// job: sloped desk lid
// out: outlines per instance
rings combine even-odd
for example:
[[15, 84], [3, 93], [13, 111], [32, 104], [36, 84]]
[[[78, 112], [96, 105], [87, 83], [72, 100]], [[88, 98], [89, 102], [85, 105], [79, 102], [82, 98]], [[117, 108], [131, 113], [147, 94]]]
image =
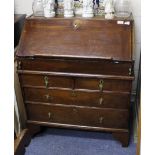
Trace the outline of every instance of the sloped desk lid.
[[73, 58], [71, 57], [84, 58], [94, 58], [122, 60], [132, 60], [132, 18], [122, 19], [116, 18], [112, 20], [106, 20], [102, 17], [95, 17], [90, 19], [86, 19], [78, 17], [70, 18], [57, 17], [48, 19], [43, 17], [34, 17], [32, 16], [28, 18], [27, 17], [24, 28], [19, 45], [19, 51], [15, 54], [19, 57], [51, 57], [66, 57]]

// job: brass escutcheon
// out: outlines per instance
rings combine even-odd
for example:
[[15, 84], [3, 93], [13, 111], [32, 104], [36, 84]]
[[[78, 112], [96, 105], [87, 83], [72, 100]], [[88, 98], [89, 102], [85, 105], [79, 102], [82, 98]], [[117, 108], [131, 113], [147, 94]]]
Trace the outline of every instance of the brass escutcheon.
[[99, 119], [99, 123], [102, 124], [104, 120], [104, 117], [100, 117]]
[[77, 95], [75, 91], [73, 90], [71, 94], [72, 97], [76, 97]]
[[81, 21], [78, 20], [74, 21], [73, 26], [73, 27], [76, 31], [80, 26], [80, 22]]

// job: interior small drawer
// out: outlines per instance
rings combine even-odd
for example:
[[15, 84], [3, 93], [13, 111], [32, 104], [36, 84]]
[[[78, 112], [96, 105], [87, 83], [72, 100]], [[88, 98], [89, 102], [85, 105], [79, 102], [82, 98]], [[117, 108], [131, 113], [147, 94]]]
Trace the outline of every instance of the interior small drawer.
[[54, 105], [28, 104], [26, 105], [27, 109], [28, 120], [32, 120], [37, 121], [51, 123], [70, 124], [75, 125], [90, 126], [97, 127], [116, 128], [128, 128], [129, 111], [125, 110], [105, 109], [90, 108], [70, 107], [72, 106], [69, 107]]
[[26, 102], [38, 102], [55, 104], [68, 105], [87, 106], [91, 107], [110, 108], [125, 109], [129, 109], [130, 105], [130, 94], [121, 93], [107, 92], [103, 92], [93, 91], [95, 92], [89, 91], [69, 90], [64, 90], [54, 89], [50, 90], [42, 89], [28, 88], [24, 88], [24, 98]]
[[38, 86], [46, 88], [55, 87], [69, 88], [73, 88], [73, 86], [74, 82], [72, 78], [68, 77], [50, 76], [46, 75], [42, 75], [28, 74], [21, 74], [19, 75], [21, 83], [23, 87], [26, 86]]

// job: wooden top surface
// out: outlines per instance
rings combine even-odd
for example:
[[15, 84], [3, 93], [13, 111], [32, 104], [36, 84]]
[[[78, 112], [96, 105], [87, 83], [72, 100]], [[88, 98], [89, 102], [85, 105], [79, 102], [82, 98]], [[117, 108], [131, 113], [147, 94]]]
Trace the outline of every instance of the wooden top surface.
[[38, 17], [31, 15], [28, 17], [26, 18], [29, 20], [35, 19], [34, 20], [36, 19], [37, 20], [41, 19], [39, 20], [54, 20], [59, 19], [57, 20], [62, 19], [74, 19], [89, 20], [103, 20], [110, 21], [117, 20], [115, 21], [120, 20], [127, 21], [125, 20], [129, 21], [133, 21], [133, 18], [132, 13], [130, 16], [126, 18], [118, 17], [114, 16], [114, 18], [112, 19], [105, 19], [105, 17], [103, 16], [95, 16], [91, 18], [85, 18], [79, 15], [69, 18], [67, 18], [62, 15], [57, 15], [56, 17], [48, 18], [39, 16], [41, 17]]

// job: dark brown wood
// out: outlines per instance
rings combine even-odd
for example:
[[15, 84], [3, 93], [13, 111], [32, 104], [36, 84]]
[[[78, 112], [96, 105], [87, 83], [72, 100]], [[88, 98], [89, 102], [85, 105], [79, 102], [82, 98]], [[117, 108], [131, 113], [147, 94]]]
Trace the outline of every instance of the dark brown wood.
[[20, 77], [22, 82], [22, 85], [25, 86], [44, 86], [45, 88], [45, 79], [46, 77], [48, 82], [47, 86], [48, 88], [53, 87], [68, 88], [69, 88], [73, 89], [74, 85], [74, 79], [70, 77], [64, 77], [56, 76], [40, 75], [33, 75], [29, 74], [25, 75], [22, 74]]
[[[27, 113], [27, 122], [32, 135], [38, 132], [41, 126], [60, 127], [98, 131], [105, 131], [112, 132], [117, 139], [122, 142], [123, 146], [127, 146], [129, 137], [130, 105], [130, 98], [132, 82], [134, 78], [134, 70], [132, 56], [132, 25], [133, 21], [131, 17], [126, 19], [120, 18], [115, 18], [112, 20], [106, 20], [100, 17], [96, 17], [91, 19], [86, 19], [77, 17], [68, 19], [57, 17], [50, 19], [39, 17], [32, 17], [27, 18], [17, 54], [18, 72], [22, 89], [25, 106]], [[75, 30], [74, 24], [80, 24], [79, 28]], [[122, 20], [125, 24], [118, 24], [118, 20]], [[129, 21], [129, 25], [124, 22]]]
[[130, 94], [125, 93], [113, 92], [101, 92], [97, 91], [81, 90], [53, 89], [47, 90], [43, 88], [41, 88], [39, 89], [26, 87], [25, 89], [24, 87], [24, 96], [25, 102], [42, 102], [54, 104], [64, 104], [69, 105], [88, 106], [93, 107], [108, 108], [127, 109], [129, 109], [130, 105]]
[[114, 138], [115, 138], [119, 141], [120, 141], [123, 147], [128, 147], [129, 143], [129, 132], [124, 132], [120, 133], [116, 132], [114, 132], [112, 133]]
[[127, 80], [131, 81], [134, 80], [134, 76], [124, 76], [120, 75], [122, 76], [116, 75], [108, 75], [96, 74], [92, 74], [76, 73], [72, 73], [56, 72], [38, 71], [22, 70], [21, 70], [16, 71], [20, 74], [31, 74], [35, 75], [54, 76], [59, 76], [74, 77], [79, 77], [90, 78], [105, 79], [123, 80]]
[[131, 81], [123, 80], [118, 80], [106, 79], [100, 78], [102, 79], [85, 78], [76, 78], [75, 81], [75, 88], [78, 89], [83, 89], [98, 90], [100, 89], [99, 86], [100, 81], [102, 80], [103, 82], [103, 90], [110, 91], [115, 91], [130, 92], [131, 88]]
[[30, 74], [26, 74], [26, 75], [21, 74], [20, 77], [22, 82], [22, 86], [41, 86], [45, 87], [45, 79], [47, 76], [48, 84], [48, 88], [55, 87], [61, 88], [82, 89], [99, 90], [100, 90], [99, 85], [100, 81], [103, 80], [103, 90], [111, 91], [115, 91], [130, 92], [131, 88], [131, 81], [123, 80], [115, 80], [103, 78], [98, 79], [92, 78], [83, 78], [69, 77], [55, 76], [43, 75], [39, 75], [33, 74], [35, 75]]
[[[40, 55], [45, 56], [76, 57], [97, 57], [95, 58], [101, 57], [109, 59], [114, 58], [112, 59], [125, 60], [131, 60], [132, 52], [131, 40], [132, 38], [131, 34], [132, 28], [132, 22], [128, 25], [122, 24], [124, 25], [117, 24], [117, 21], [113, 20], [103, 20], [97, 19], [95, 20], [71, 18], [72, 19], [65, 19], [57, 20], [56, 18], [40, 20], [35, 20], [31, 19], [27, 20], [25, 26], [25, 30], [23, 34], [21, 46], [19, 51], [17, 55], [20, 56], [36, 56]], [[79, 29], [75, 30], [74, 27], [75, 22], [80, 25]], [[38, 51], [37, 53], [34, 51]]]
[[[129, 21], [133, 22], [133, 18], [132, 14], [128, 17], [123, 17], [125, 18], [121, 17], [117, 17], [115, 16], [114, 18], [110, 20], [109, 18], [108, 22], [109, 21], [113, 20], [112, 21], [124, 20], [122, 21]], [[31, 15], [26, 19], [28, 20], [32, 20], [30, 19], [37, 20], [43, 20], [43, 21], [47, 19], [44, 17], [38, 17]], [[91, 20], [95, 21], [98, 20], [107, 21], [108, 20], [106, 19], [103, 17], [99, 16], [95, 16], [95, 18], [87, 18], [87, 20]], [[64, 19], [64, 15], [57, 15], [55, 18], [55, 20], [60, 20]], [[77, 15], [74, 17], [68, 18], [71, 19], [76, 19], [74, 18], [79, 19], [84, 19], [81, 15]]]
[[40, 125], [48, 127], [53, 127], [62, 128], [73, 129], [86, 130], [93, 131], [108, 132], [120, 132], [120, 133], [124, 132], [128, 132], [128, 129], [108, 128], [102, 127], [86, 126], [78, 125], [68, 124], [56, 123], [50, 122], [46, 122], [34, 121], [28, 120], [27, 123], [33, 125]]
[[32, 137], [39, 133], [41, 131], [41, 127], [39, 125], [27, 124], [27, 128], [30, 136]]
[[60, 72], [75, 73], [94, 74], [114, 75], [120, 75], [127, 76], [131, 76], [129, 69], [133, 70], [133, 62], [131, 61], [125, 61], [127, 62], [121, 61], [112, 61], [103, 59], [102, 61], [87, 60], [78, 60], [74, 58], [74, 60], [54, 59], [39, 59], [35, 58], [33, 59], [28, 59], [20, 60], [20, 68], [18, 69], [27, 70], [43, 71], [56, 72]]
[[26, 107], [27, 107], [28, 115], [28, 120], [40, 121], [45, 122], [49, 122], [67, 124], [79, 125], [90, 126], [102, 127], [113, 128], [121, 128], [123, 129], [128, 128], [128, 112], [129, 111], [125, 110], [105, 109], [82, 107], [55, 105], [32, 104], [31, 104], [27, 104]]
[[26, 146], [30, 143], [31, 139], [28, 129], [26, 129], [22, 130], [22, 131], [15, 140], [14, 143], [14, 155], [24, 155], [25, 153], [25, 146]]

